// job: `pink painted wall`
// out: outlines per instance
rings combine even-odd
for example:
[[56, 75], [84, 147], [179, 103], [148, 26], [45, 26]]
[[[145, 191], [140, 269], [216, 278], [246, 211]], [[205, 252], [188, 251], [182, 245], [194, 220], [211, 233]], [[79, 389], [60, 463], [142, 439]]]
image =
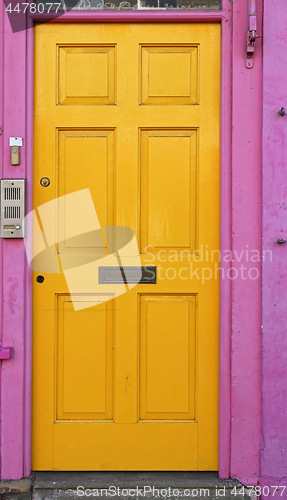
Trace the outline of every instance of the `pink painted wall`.
[[[287, 45], [287, 3], [283, 0], [267, 0], [264, 5], [264, 53], [263, 76], [263, 154], [262, 176], [263, 198], [262, 221], [263, 250], [272, 251], [273, 261], [266, 260], [262, 267], [263, 288], [262, 299], [262, 446], [261, 467], [261, 484], [266, 485], [287, 485], [287, 306], [287, 275], [286, 271], [287, 257], [287, 244], [280, 245], [276, 243], [278, 238], [287, 239], [287, 116], [282, 117], [278, 113], [282, 106], [287, 109], [287, 67], [286, 63]], [[280, 498], [281, 489], [274, 498]], [[283, 497], [287, 499], [287, 487]]]
[[[260, 184], [261, 152], [261, 88], [262, 62], [261, 41], [257, 43], [254, 68], [250, 70], [245, 67], [245, 41], [247, 26], [247, 0], [234, 0], [234, 23], [232, 28], [231, 19], [232, 2], [224, 0], [225, 12], [223, 21], [222, 54], [223, 65], [222, 76], [222, 189], [221, 194], [222, 248], [231, 248], [239, 253], [248, 245], [250, 249], [260, 249], [261, 242], [260, 221], [261, 211]], [[220, 477], [236, 477], [246, 484], [256, 484], [259, 476], [260, 404], [260, 278], [253, 280], [221, 281], [221, 335], [220, 354], [221, 358], [220, 443]], [[31, 392], [30, 388], [31, 320], [31, 286], [29, 273], [25, 265], [23, 241], [0, 241], [3, 249], [3, 310], [2, 321], [3, 345], [14, 347], [13, 359], [2, 363], [1, 434], [2, 479], [16, 479], [30, 473], [30, 412]], [[32, 30], [12, 34], [6, 13], [4, 19], [4, 63], [5, 67], [4, 88], [4, 124], [2, 177], [28, 177], [28, 202], [31, 207], [32, 139]], [[19, 167], [10, 167], [8, 138], [15, 135], [22, 136], [25, 144], [21, 151], [21, 163]], [[206, 13], [194, 12], [154, 13], [154, 18], [158, 21], [172, 17], [178, 21], [190, 19], [204, 22]], [[106, 12], [98, 13], [70, 13], [57, 20], [108, 20], [119, 14]], [[135, 14], [120, 12], [121, 19], [127, 21]], [[213, 19], [220, 21], [223, 14], [214, 12]], [[231, 143], [231, 103], [233, 112], [232, 125], [233, 136]], [[148, 21], [149, 14], [137, 13]], [[261, 11], [259, 7], [259, 32], [261, 28]], [[260, 271], [260, 262], [251, 265]], [[234, 261], [233, 266], [238, 268], [241, 264]], [[233, 29], [233, 43], [230, 37]], [[232, 197], [231, 192], [231, 174], [232, 178]]]
[[[242, 250], [261, 250], [261, 116], [262, 102], [262, 43], [260, 38], [256, 43], [253, 69], [247, 69], [245, 65], [246, 53], [246, 37], [248, 13], [248, 0], [235, 0], [233, 7], [233, 65], [232, 140], [232, 249], [239, 255]], [[255, 485], [259, 477], [260, 423], [260, 333], [261, 287], [260, 277], [254, 280], [244, 278], [248, 271], [244, 271], [243, 279], [238, 278], [232, 282], [232, 325], [231, 358], [231, 448], [230, 474], [246, 484]], [[233, 265], [238, 271], [242, 263], [249, 269], [255, 267], [260, 271], [260, 262], [251, 262], [245, 257], [239, 262], [234, 261]], [[262, 35], [262, 16], [261, 1], [257, 0], [258, 33]], [[255, 276], [255, 270], [250, 275]]]
[[[2, 289], [1, 340], [3, 346], [13, 347], [12, 359], [2, 361], [1, 378], [1, 478], [18, 478], [29, 473], [29, 465], [24, 466], [24, 444], [25, 428], [24, 413], [25, 360], [27, 353], [24, 340], [25, 336], [25, 257], [23, 240], [1, 240], [2, 257], [1, 262]], [[1, 54], [3, 58], [5, 71], [1, 82], [2, 86], [3, 111], [4, 115], [1, 158], [1, 176], [5, 178], [26, 178], [26, 145], [25, 141], [26, 117], [26, 31], [12, 33], [9, 21], [5, 11], [3, 17], [3, 2], [1, 2], [1, 18], [3, 23], [1, 33], [4, 38], [4, 42], [1, 46]], [[9, 136], [18, 136], [24, 139], [20, 154], [20, 166], [11, 167], [9, 140]]]

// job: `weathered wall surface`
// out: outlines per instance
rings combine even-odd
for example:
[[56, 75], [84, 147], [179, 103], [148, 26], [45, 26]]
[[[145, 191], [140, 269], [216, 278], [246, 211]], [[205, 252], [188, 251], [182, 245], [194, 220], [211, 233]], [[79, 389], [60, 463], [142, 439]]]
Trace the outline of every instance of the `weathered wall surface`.
[[[253, 70], [245, 67], [246, 49], [246, 34], [248, 18], [247, 0], [234, 0], [233, 53], [232, 138], [232, 199], [226, 207], [230, 218], [232, 205], [232, 248], [239, 255], [248, 248], [252, 250], [260, 249], [261, 242], [261, 200], [260, 196], [261, 180], [260, 174], [261, 164], [262, 64], [261, 39], [257, 43]], [[25, 264], [23, 241], [0, 240], [0, 249], [3, 253], [1, 276], [3, 291], [1, 331], [3, 345], [13, 347], [13, 359], [2, 362], [1, 433], [2, 479], [17, 479], [30, 473], [30, 346], [31, 342], [30, 315], [26, 305], [29, 301], [28, 273]], [[232, 319], [232, 332], [228, 326], [226, 337], [229, 346], [231, 334], [231, 364], [227, 353], [231, 374], [231, 422], [226, 418], [226, 435], [231, 431], [231, 442], [226, 441], [227, 465], [224, 469], [223, 476], [230, 474], [247, 484], [256, 484], [259, 473], [260, 405], [260, 279], [254, 273], [255, 279], [238, 278], [230, 283], [232, 294], [225, 298], [232, 304], [229, 315]], [[31, 119], [32, 82], [28, 80], [32, 62], [26, 60], [28, 34], [23, 31], [13, 34], [6, 13], [4, 19], [4, 44], [1, 49], [4, 60], [5, 73], [3, 81], [4, 87], [4, 111], [5, 115], [2, 154], [1, 159], [2, 177], [31, 177], [32, 151], [27, 153], [27, 146], [32, 139], [27, 133], [27, 124]], [[10, 149], [8, 145], [10, 136], [22, 136], [25, 144], [21, 150], [21, 165], [13, 168], [10, 163]], [[250, 262], [244, 257], [242, 262], [234, 261], [233, 266], [238, 270], [242, 264], [260, 270], [260, 262]], [[231, 93], [231, 83], [222, 91]], [[258, 15], [259, 33], [261, 13], [259, 4]], [[229, 376], [225, 380], [229, 393]], [[230, 45], [230, 37], [223, 42]], [[4, 14], [2, 1], [0, 14]], [[232, 2], [225, 2], [231, 9]], [[31, 181], [27, 189], [31, 192]], [[26, 95], [26, 85], [30, 90]], [[232, 455], [229, 461], [230, 446]]]
[[[1, 338], [2, 346], [13, 347], [11, 359], [2, 361], [1, 376], [1, 475], [4, 478], [20, 478], [30, 470], [24, 464], [25, 426], [26, 425], [25, 410], [28, 399], [25, 389], [25, 363], [28, 346], [25, 342], [25, 270], [25, 256], [23, 240], [0, 240], [2, 256], [1, 261], [1, 289], [2, 293], [1, 308]], [[26, 31], [21, 31], [13, 34], [3, 1], [0, 6], [2, 43], [1, 50], [4, 71], [1, 80], [1, 98], [3, 107], [2, 126], [3, 130], [1, 156], [1, 178], [26, 178], [26, 110]], [[23, 138], [23, 145], [20, 152], [20, 166], [11, 166], [11, 156], [9, 144], [9, 137], [17, 136]]]
[[[258, 39], [256, 43], [253, 69], [247, 69], [245, 64], [246, 58], [246, 33], [248, 25], [248, 0], [235, 0], [233, 6], [233, 75], [232, 98], [232, 247], [234, 260], [232, 264], [238, 272], [238, 277], [232, 281], [232, 328], [231, 351], [231, 459], [230, 470], [232, 477], [236, 477], [245, 484], [255, 485], [259, 477], [260, 423], [260, 317], [261, 299], [260, 262], [251, 260], [251, 256], [256, 256], [256, 251], [260, 251], [261, 245], [261, 127], [262, 101], [262, 40]], [[262, 15], [261, 2], [257, 0], [257, 21], [258, 33], [262, 35]], [[245, 269], [239, 270], [242, 265]]]
[[[272, 252], [272, 263], [267, 257], [262, 266], [263, 289], [262, 300], [262, 419], [261, 481], [263, 485], [287, 485], [287, 318], [287, 244], [277, 244], [278, 237], [287, 240], [287, 116], [280, 116], [278, 112], [283, 106], [287, 109], [287, 67], [286, 63], [287, 45], [287, 3], [283, 0], [266, 0], [264, 4], [264, 23], [263, 102], [263, 167], [262, 171], [263, 203], [263, 224], [262, 228], [263, 242], [263, 250]], [[281, 497], [286, 498], [287, 489]], [[281, 489], [278, 493], [278, 498], [280, 498]]]

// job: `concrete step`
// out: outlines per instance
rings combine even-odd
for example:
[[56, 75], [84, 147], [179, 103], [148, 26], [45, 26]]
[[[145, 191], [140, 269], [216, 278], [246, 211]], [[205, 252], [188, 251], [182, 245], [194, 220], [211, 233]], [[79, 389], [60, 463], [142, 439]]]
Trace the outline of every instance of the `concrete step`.
[[22, 480], [6, 481], [0, 481], [1, 493], [1, 500], [6, 498], [10, 500], [31, 500], [32, 496], [32, 488], [33, 480], [32, 475], [31, 477], [20, 479]]
[[100, 500], [138, 500], [151, 499], [163, 500], [167, 499], [174, 500], [190, 500], [207, 498], [211, 500], [235, 500], [252, 498], [247, 488], [243, 488], [242, 484], [235, 480], [221, 480], [216, 472], [35, 472], [28, 478], [17, 481], [1, 481], [1, 500], [56, 500], [96, 498]]

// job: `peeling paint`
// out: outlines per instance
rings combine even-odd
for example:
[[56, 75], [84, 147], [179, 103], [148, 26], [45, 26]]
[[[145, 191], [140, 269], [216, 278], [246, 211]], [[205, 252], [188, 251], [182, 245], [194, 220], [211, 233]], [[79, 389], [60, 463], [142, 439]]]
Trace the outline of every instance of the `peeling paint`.
[[8, 306], [11, 314], [15, 314], [15, 308], [17, 300], [17, 295], [16, 291], [19, 286], [18, 280], [15, 278], [10, 277], [8, 281], [10, 285], [9, 284], [8, 301]]

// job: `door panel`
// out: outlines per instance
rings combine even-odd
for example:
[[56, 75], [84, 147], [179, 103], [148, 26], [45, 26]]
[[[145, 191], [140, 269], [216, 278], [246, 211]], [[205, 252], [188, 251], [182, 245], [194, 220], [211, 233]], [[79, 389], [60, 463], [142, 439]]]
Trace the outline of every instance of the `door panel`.
[[150, 419], [179, 420], [195, 420], [195, 296], [177, 295], [140, 295], [140, 349], [139, 353], [140, 369], [140, 420]]
[[[218, 360], [219, 292], [218, 274], [202, 280], [205, 269], [211, 266], [209, 259], [210, 251], [219, 249], [219, 180], [220, 24], [48, 24], [35, 27], [34, 207], [37, 211], [35, 234], [45, 233], [48, 220], [40, 206], [56, 198], [89, 188], [103, 234], [95, 241], [89, 233], [89, 220], [78, 221], [77, 207], [71, 207], [73, 218], [65, 205], [61, 205], [64, 215], [58, 227], [59, 234], [73, 234], [74, 225], [82, 224], [87, 234], [84, 245], [76, 236], [55, 244], [50, 253], [56, 269], [61, 254], [61, 262], [78, 262], [84, 255], [88, 263], [93, 259], [107, 259], [103, 265], [130, 266], [129, 246], [119, 256], [109, 250], [104, 226], [125, 226], [134, 231], [139, 246], [141, 266], [157, 266], [157, 283], [102, 285], [94, 284], [87, 273], [87, 284], [70, 293], [63, 273], [43, 273], [44, 283], [38, 283], [34, 272], [33, 355], [33, 470], [216, 470], [218, 465]], [[51, 179], [49, 188], [43, 188], [38, 180], [45, 176]], [[213, 256], [212, 271], [218, 259], [217, 253]]]
[[90, 45], [82, 44], [79, 46], [57, 46], [58, 52], [58, 62], [59, 66], [58, 73], [58, 104], [115, 104], [115, 46], [101, 45]]
[[[74, 315], [74, 307], [69, 295], [57, 295], [57, 325], [56, 329], [57, 343], [56, 347], [57, 359], [57, 385], [56, 389], [57, 395], [56, 416], [57, 420], [85, 420], [112, 420], [113, 394], [113, 366], [112, 362], [113, 356], [112, 352], [113, 346], [113, 312], [110, 302], [99, 302], [93, 307], [77, 311]], [[95, 297], [85, 297], [80, 296], [75, 299], [83, 302], [90, 298], [94, 303]], [[89, 349], [81, 349], [80, 345], [89, 346]], [[81, 337], [79, 340], [79, 332], [81, 332]]]
[[197, 130], [172, 130], [141, 130], [140, 144], [141, 150], [141, 231], [142, 253], [151, 252], [156, 253], [161, 250], [178, 249], [188, 249], [191, 253], [195, 250], [196, 232], [196, 218], [197, 206], [196, 202], [197, 180]]

